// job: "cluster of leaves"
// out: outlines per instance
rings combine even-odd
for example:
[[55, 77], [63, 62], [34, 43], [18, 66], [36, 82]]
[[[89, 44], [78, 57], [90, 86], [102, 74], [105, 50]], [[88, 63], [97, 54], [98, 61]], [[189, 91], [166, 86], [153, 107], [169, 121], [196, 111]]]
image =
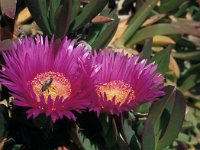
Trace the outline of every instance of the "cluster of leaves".
[[[116, 32], [116, 40], [110, 45], [116, 49], [123, 48], [128, 51], [126, 52], [131, 54], [135, 53], [140, 54], [142, 58], [150, 59], [148, 61], [156, 61], [159, 65], [158, 71], [163, 73], [166, 78], [166, 84], [176, 86], [184, 95], [187, 99], [187, 104], [186, 115], [184, 120], [182, 129], [177, 138], [170, 147], [170, 149], [186, 149], [190, 148], [199, 149], [199, 100], [200, 100], [199, 91], [200, 76], [198, 75], [200, 58], [199, 44], [200, 30], [199, 31], [200, 23], [200, 8], [199, 10], [200, 1], [178, 0], [176, 2], [171, 0], [152, 0], [145, 2], [138, 0], [133, 7], [129, 11], [134, 8], [134, 14], [124, 21], [121, 22], [122, 26], [119, 26], [122, 31], [117, 34]], [[129, 4], [130, 0], [125, 0], [124, 5]], [[155, 143], [154, 146], [160, 147], [158, 143]], [[152, 138], [157, 139], [156, 135]], [[151, 145], [152, 141], [148, 144]]]
[[[157, 71], [161, 72], [166, 78], [166, 85], [174, 85], [165, 87], [166, 95], [158, 101], [152, 104], [144, 104], [132, 112], [125, 113], [118, 117], [102, 114], [98, 119], [95, 114], [86, 112], [78, 117], [77, 122], [70, 122], [67, 120], [62, 120], [53, 125], [48, 118], [41, 116], [34, 120], [27, 120], [23, 109], [10, 106], [10, 96], [7, 89], [2, 86], [1, 93], [1, 100], [0, 111], [0, 148], [6, 149], [53, 149], [61, 146], [65, 146], [69, 149], [99, 150], [104, 149], [122, 150], [127, 149], [159, 150], [166, 149], [186, 149], [199, 146], [199, 141], [198, 139], [200, 135], [199, 126], [200, 109], [199, 84], [200, 79], [198, 75], [200, 56], [199, 46], [200, 26], [199, 18], [200, 14], [199, 1], [183, 0], [150, 0], [146, 1], [140, 0], [92, 0], [90, 1], [82, 0], [13, 0], [0, 0], [1, 11], [0, 16], [0, 30], [1, 34], [0, 39], [0, 49], [5, 51], [16, 38], [21, 38], [25, 35], [34, 35], [38, 34], [53, 35], [57, 38], [61, 38], [66, 35], [70, 37], [77, 38], [86, 42], [94, 49], [105, 48], [108, 44], [112, 49], [117, 50], [122, 49], [129, 54], [137, 54], [141, 55], [141, 59], [145, 58], [152, 62], [154, 61], [159, 64]], [[119, 22], [118, 17], [122, 18], [126, 14], [126, 19]], [[185, 113], [185, 96], [187, 99], [187, 110]], [[0, 63], [4, 63], [2, 59]]]

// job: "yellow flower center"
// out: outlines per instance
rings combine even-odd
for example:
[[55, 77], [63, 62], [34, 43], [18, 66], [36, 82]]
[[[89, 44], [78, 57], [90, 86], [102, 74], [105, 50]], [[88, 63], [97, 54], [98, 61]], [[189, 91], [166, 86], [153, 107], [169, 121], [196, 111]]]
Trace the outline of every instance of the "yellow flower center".
[[110, 82], [98, 85], [96, 88], [96, 91], [99, 97], [100, 97], [100, 94], [104, 95], [105, 92], [107, 99], [107, 100], [111, 100], [110, 101], [115, 97], [115, 103], [118, 103], [123, 104], [126, 100], [128, 96], [128, 101], [136, 99], [135, 98], [134, 91], [130, 85], [128, 84], [126, 84], [122, 81], [112, 81]]
[[31, 82], [31, 84], [36, 95], [37, 95], [39, 101], [39, 96], [43, 94], [45, 98], [46, 101], [48, 97], [48, 96], [52, 96], [51, 97], [54, 101], [57, 96], [61, 97], [61, 95], [64, 99], [69, 97], [71, 93], [71, 85], [68, 79], [66, 79], [62, 73], [54, 72], [47, 72], [40, 74], [36, 75], [36, 76]]

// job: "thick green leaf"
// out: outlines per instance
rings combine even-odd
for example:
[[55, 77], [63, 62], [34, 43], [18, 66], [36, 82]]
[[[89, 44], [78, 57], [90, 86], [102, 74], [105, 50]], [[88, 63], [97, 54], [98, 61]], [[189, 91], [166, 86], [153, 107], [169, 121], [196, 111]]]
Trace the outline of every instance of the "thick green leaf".
[[168, 102], [172, 99], [173, 95], [173, 94], [175, 91], [175, 87], [171, 86], [167, 86], [165, 89], [165, 96], [161, 99], [159, 100], [151, 106], [149, 114], [149, 117], [147, 118], [151, 118], [151, 120], [153, 124], [154, 125], [160, 118], [163, 112], [166, 107]]
[[156, 146], [156, 143], [154, 130], [152, 120], [148, 119], [145, 124], [145, 125], [142, 136], [142, 144], [141, 146], [142, 150], [155, 150]]
[[46, 0], [26, 0], [26, 3], [31, 14], [34, 19], [39, 27], [41, 28], [44, 33], [44, 34], [51, 35], [52, 33], [48, 20], [47, 5]]
[[180, 88], [181, 90], [185, 92], [186, 91], [190, 89], [196, 85], [196, 84], [200, 82], [200, 78], [199, 74], [200, 64], [196, 64], [196, 65], [191, 66], [185, 73], [183, 76], [182, 75], [180, 79], [182, 82]]
[[74, 0], [61, 0], [61, 2], [57, 10], [56, 9], [55, 20], [55, 28], [56, 26], [55, 31], [55, 36], [61, 38], [66, 35], [67, 32], [69, 28], [71, 21], [72, 5], [72, 1]]
[[108, 2], [108, 0], [100, 0], [102, 1], [97, 0], [93, 0], [91, 1], [83, 8], [81, 12], [75, 19], [73, 25], [72, 30], [77, 30], [82, 26], [86, 24], [92, 20], [92, 18], [93, 18], [99, 14], [100, 12], [105, 6]]
[[184, 60], [199, 61], [200, 61], [200, 51], [194, 51], [192, 52], [173, 52], [172, 55], [173, 57], [179, 59]]
[[128, 145], [131, 141], [132, 136], [135, 134], [133, 130], [130, 125], [129, 126], [128, 120], [124, 120], [124, 123], [123, 130], [126, 137], [126, 141], [128, 142]]
[[136, 135], [137, 134], [134, 134], [131, 139], [129, 146], [130, 146], [131, 150], [141, 150], [141, 146], [139, 141]]
[[[127, 144], [122, 140], [120, 136], [119, 135], [116, 143], [111, 149], [108, 150], [130, 150], [129, 149], [129, 148]], [[105, 149], [107, 150], [109, 149]], [[135, 150], [135, 149], [134, 148], [134, 150]]]
[[[165, 89], [165, 94], [167, 95], [152, 105], [151, 109], [150, 109], [148, 118], [146, 122], [145, 121], [145, 125], [142, 136], [142, 150], [154, 150], [156, 149], [156, 145], [157, 141], [156, 134], [157, 131], [154, 131], [155, 125], [159, 120], [163, 112], [171, 98], [175, 89], [173, 88], [175, 87], [169, 87]], [[147, 148], [149, 147], [150, 149]]]
[[80, 0], [72, 0], [72, 9], [71, 16], [71, 20], [74, 20], [77, 14], [79, 13], [80, 9]]
[[142, 24], [145, 20], [150, 14], [153, 9], [156, 5], [159, 0], [148, 0], [147, 2], [146, 0], [144, 4], [143, 2], [143, 4], [132, 19], [130, 21], [127, 28], [120, 38], [115, 42], [115, 45], [121, 47], [119, 46], [123, 45], [128, 42], [133, 35], [134, 35], [137, 30]]
[[107, 149], [111, 149], [115, 144], [116, 146], [116, 143], [118, 139], [119, 134], [118, 131], [115, 119], [114, 117], [110, 116], [107, 114], [101, 114], [99, 118], [100, 123], [101, 123], [103, 133], [102, 131], [102, 135], [103, 137], [104, 138]]
[[91, 43], [92, 48], [96, 49], [100, 49], [100, 48], [102, 49], [106, 47], [109, 42], [110, 42], [116, 31], [117, 27], [119, 21], [117, 15], [113, 12], [107, 15], [105, 14], [100, 14], [103, 15], [107, 16], [105, 17], [110, 17], [114, 19], [113, 21], [109, 23], [104, 23], [102, 26], [101, 24], [99, 29], [100, 31], [95, 39], [92, 44]]
[[178, 21], [180, 22], [175, 22], [170, 24], [164, 23], [157, 24], [150, 26], [144, 28], [139, 30], [134, 36], [133, 35], [131, 39], [127, 44], [127, 46], [132, 46], [137, 43], [144, 40], [154, 36], [157, 35], [163, 35], [180, 34], [189, 34], [197, 36], [200, 36], [200, 30], [198, 29], [200, 26], [200, 22], [188, 21]]
[[78, 130], [77, 135], [78, 133], [78, 137], [81, 143], [82, 148], [85, 150], [98, 150], [98, 148], [94, 145], [91, 143], [91, 141], [80, 132]]
[[187, 80], [184, 80], [184, 81], [180, 87], [180, 88], [182, 91], [186, 91], [193, 87], [196, 83], [196, 81], [198, 77], [198, 75], [197, 74], [193, 74], [189, 76], [185, 79]]
[[184, 119], [186, 106], [186, 101], [183, 95], [180, 91], [176, 90], [174, 99], [173, 98], [174, 102], [172, 112], [170, 119], [164, 134], [163, 135], [160, 139], [158, 143], [157, 148], [159, 150], [161, 150], [170, 145], [175, 139], [180, 131], [182, 127], [182, 124]]
[[132, 149], [136, 150], [140, 150], [141, 148], [141, 147], [136, 135], [131, 126], [131, 122], [130, 122], [126, 119], [124, 120], [123, 131], [124, 133], [123, 134], [125, 135], [125, 139], [127, 143], [130, 147]]
[[99, 33], [101, 30], [102, 26], [95, 24], [97, 25], [92, 25], [90, 28], [90, 30], [87, 37], [85, 41], [90, 45], [95, 42], [96, 39], [99, 34]]
[[6, 133], [8, 128], [8, 120], [9, 118], [8, 111], [5, 105], [0, 104], [0, 141], [4, 138], [5, 138]]
[[147, 103], [141, 104], [138, 108], [137, 107], [135, 111], [139, 113], [148, 113], [149, 111], [149, 107], [150, 109], [151, 103], [149, 102]]
[[177, 141], [188, 144], [189, 145], [194, 145], [198, 143], [198, 139], [196, 138], [191, 135], [190, 135], [183, 133], [179, 133], [178, 138], [177, 136]]
[[[145, 127], [143, 133], [143, 138], [142, 147], [144, 147], [148, 144], [150, 144], [153, 149], [159, 150], [163, 149], [168, 146], [174, 141], [178, 134], [182, 126], [183, 120], [185, 115], [186, 103], [184, 97], [181, 92], [176, 89], [175, 87], [169, 86], [165, 88], [165, 93], [166, 95], [161, 99], [152, 105], [149, 114], [147, 121], [145, 123]], [[156, 140], [155, 141], [152, 145], [152, 138]], [[152, 135], [147, 135], [150, 134]]]
[[165, 74], [168, 69], [170, 58], [171, 49], [174, 47], [171, 45], [170, 44], [167, 48], [159, 52], [153, 57], [152, 56], [151, 62], [154, 62], [155, 61], [157, 65], [158, 63], [158, 67], [156, 71], [161, 73], [164, 74]]
[[177, 1], [171, 0], [161, 0], [160, 3], [161, 1], [161, 5], [159, 9], [161, 13], [166, 13], [173, 10], [176, 10], [180, 5], [181, 4], [186, 1], [184, 0], [175, 0]]
[[55, 17], [57, 9], [58, 9], [61, 2], [61, 0], [51, 0], [49, 6], [50, 4], [49, 8], [49, 12], [48, 10], [49, 14], [49, 20], [50, 26], [52, 31], [55, 31], [55, 25], [56, 21], [55, 23]]
[[152, 41], [153, 43], [152, 38], [150, 38], [146, 40], [141, 53], [140, 55], [141, 57], [140, 56], [141, 61], [143, 59], [148, 59], [149, 60], [151, 56], [152, 52]]
[[182, 2], [182, 3], [179, 7], [178, 11], [174, 14], [175, 17], [179, 17], [186, 13], [187, 9], [190, 5], [190, 2], [189, 1], [186, 1]]

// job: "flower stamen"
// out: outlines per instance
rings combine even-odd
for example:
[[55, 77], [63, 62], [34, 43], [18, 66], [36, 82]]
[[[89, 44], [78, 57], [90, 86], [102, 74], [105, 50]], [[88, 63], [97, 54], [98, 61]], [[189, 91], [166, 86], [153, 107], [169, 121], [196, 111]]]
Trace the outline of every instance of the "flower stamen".
[[115, 103], [118, 103], [123, 104], [126, 100], [128, 97], [128, 101], [134, 100], [135, 98], [134, 91], [130, 85], [128, 84], [126, 84], [122, 81], [112, 81], [110, 82], [101, 84], [97, 86], [96, 87], [96, 91], [98, 96], [100, 97], [100, 95], [104, 95], [105, 92], [107, 99], [107, 100], [111, 101], [115, 96]]
[[[51, 72], [47, 72], [40, 74], [36, 75], [36, 76], [31, 82], [31, 84], [35, 93], [37, 96], [38, 97], [43, 94], [46, 100], [47, 100], [48, 96], [52, 96], [51, 97], [54, 101], [57, 96], [61, 97], [62, 95], [63, 99], [65, 99], [69, 97], [71, 93], [71, 85], [68, 79], [66, 79], [62, 73], [54, 72], [53, 72], [49, 71]], [[39, 98], [38, 99], [39, 101]]]

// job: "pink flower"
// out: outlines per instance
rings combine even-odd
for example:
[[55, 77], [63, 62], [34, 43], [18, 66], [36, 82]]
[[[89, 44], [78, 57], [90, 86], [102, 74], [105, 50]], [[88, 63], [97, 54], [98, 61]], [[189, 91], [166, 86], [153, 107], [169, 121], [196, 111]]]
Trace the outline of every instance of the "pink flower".
[[88, 92], [88, 89], [84, 89], [83, 83], [86, 82], [82, 74], [83, 68], [82, 70], [79, 62], [83, 62], [87, 57], [88, 53], [85, 48], [81, 45], [75, 46], [75, 40], [70, 40], [66, 38], [57, 46], [52, 37], [50, 44], [48, 41], [48, 37], [44, 41], [42, 37], [38, 36], [35, 40], [31, 38], [27, 38], [21, 41], [11, 49], [3, 54], [6, 63], [5, 70], [1, 72], [1, 77], [0, 81], [10, 90], [15, 99], [14, 102], [15, 105], [28, 108], [27, 113], [29, 119], [31, 117], [36, 118], [39, 114], [44, 113], [48, 116], [51, 116], [53, 123], [58, 119], [62, 119], [64, 116], [70, 119], [75, 120], [75, 116], [73, 112], [80, 112], [86, 108], [89, 104], [87, 96]]
[[102, 68], [99, 71], [92, 80], [93, 91], [92, 98], [92, 105], [90, 110], [96, 111], [99, 115], [100, 112], [105, 112], [118, 115], [122, 112], [129, 111], [133, 109], [140, 104], [145, 102], [154, 101], [159, 97], [164, 95], [163, 89], [164, 77], [159, 73], [155, 73], [157, 66], [153, 64], [155, 63], [147, 64], [147, 60], [139, 61], [139, 56], [133, 56], [129, 57], [126, 55], [125, 57], [123, 53], [108, 52], [104, 51], [99, 53], [94, 56], [93, 66], [98, 66]]

